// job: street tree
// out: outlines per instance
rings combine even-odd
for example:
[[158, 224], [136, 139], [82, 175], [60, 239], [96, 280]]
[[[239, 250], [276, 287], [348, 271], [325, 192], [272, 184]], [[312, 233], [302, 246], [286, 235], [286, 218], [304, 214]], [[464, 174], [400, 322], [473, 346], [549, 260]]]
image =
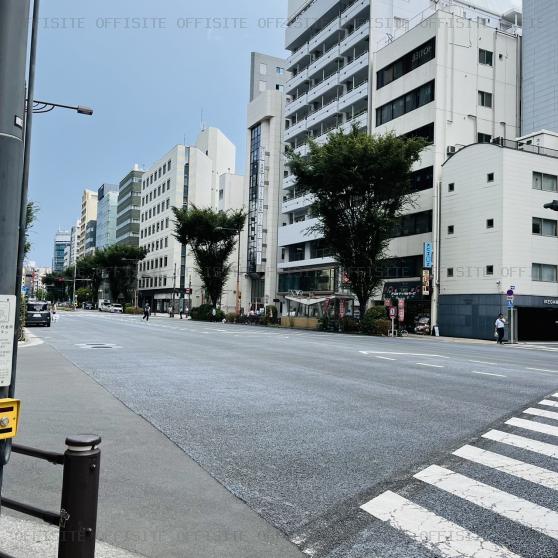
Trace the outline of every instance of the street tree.
[[31, 245], [29, 236], [29, 232], [33, 225], [36, 220], [37, 215], [39, 210], [38, 205], [32, 201], [28, 201], [26, 208], [26, 215], [25, 234], [24, 257], [28, 255], [31, 249]]
[[234, 250], [235, 245], [240, 232], [243, 229], [247, 214], [242, 210], [216, 211], [210, 208], [200, 209], [193, 205], [189, 207], [181, 208], [172, 207], [175, 217], [175, 237], [182, 245], [189, 245], [192, 251], [196, 266], [196, 270], [199, 274], [213, 306], [216, 306], [220, 299], [228, 276], [231, 270], [232, 264], [229, 259]]
[[49, 300], [54, 303], [61, 302], [67, 300], [66, 284], [67, 285], [66, 279], [63, 273], [49, 273], [42, 277], [42, 282], [45, 288]]
[[382, 280], [382, 261], [386, 256], [386, 250], [395, 225], [403, 209], [412, 205], [413, 195], [410, 179], [412, 165], [419, 160], [421, 152], [427, 144], [425, 140], [418, 138], [399, 138], [392, 134], [371, 136], [354, 128], [346, 134], [341, 131], [331, 133], [326, 144], [320, 145], [310, 139], [308, 156], [304, 157], [293, 152], [289, 153], [289, 165], [296, 178], [299, 190], [313, 195], [312, 214], [319, 218], [319, 223], [310, 229], [322, 235], [323, 241], [348, 277], [353, 292], [358, 299], [363, 314], [370, 298]]

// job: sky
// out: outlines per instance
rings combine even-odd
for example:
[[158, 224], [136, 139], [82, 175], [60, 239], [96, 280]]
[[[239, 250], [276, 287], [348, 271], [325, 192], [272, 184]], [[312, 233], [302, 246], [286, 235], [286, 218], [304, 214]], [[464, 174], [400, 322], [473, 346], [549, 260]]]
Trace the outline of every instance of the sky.
[[118, 183], [136, 163], [147, 168], [173, 146], [180, 143], [194, 144], [202, 123], [220, 128], [237, 146], [237, 173], [245, 174], [246, 109], [249, 93], [250, 52], [258, 51], [277, 56], [286, 56], [283, 46], [287, 3], [283, 1], [239, 0], [205, 0], [201, 3], [190, 0], [43, 0], [41, 4], [35, 98], [65, 104], [91, 106], [96, 113], [91, 117], [60, 109], [34, 117], [29, 198], [39, 205], [38, 219], [31, 232], [32, 249], [28, 259], [40, 266], [51, 266], [54, 236], [58, 228], [69, 229], [79, 217], [82, 191], [86, 188], [96, 190], [104, 183]]

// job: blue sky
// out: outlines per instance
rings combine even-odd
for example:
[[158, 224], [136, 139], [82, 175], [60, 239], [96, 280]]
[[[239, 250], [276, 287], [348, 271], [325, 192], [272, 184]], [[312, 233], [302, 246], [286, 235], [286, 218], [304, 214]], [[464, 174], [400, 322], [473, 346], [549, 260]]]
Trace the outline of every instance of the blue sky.
[[95, 0], [42, 0], [35, 98], [60, 103], [89, 105], [96, 111], [93, 117], [80, 116], [70, 111], [59, 110], [34, 117], [30, 196], [41, 208], [31, 235], [32, 249], [29, 259], [40, 265], [51, 265], [54, 234], [58, 227], [69, 228], [79, 216], [82, 189], [96, 189], [104, 182], [117, 183], [136, 162], [148, 166], [174, 145], [181, 142], [193, 143], [200, 128], [201, 109], [206, 124], [218, 127], [238, 146], [237, 172], [244, 174], [246, 105], [248, 101], [250, 52], [254, 50], [284, 57], [283, 42], [286, 1], [264, 2], [260, 0], [206, 0], [202, 3], [191, 0]]

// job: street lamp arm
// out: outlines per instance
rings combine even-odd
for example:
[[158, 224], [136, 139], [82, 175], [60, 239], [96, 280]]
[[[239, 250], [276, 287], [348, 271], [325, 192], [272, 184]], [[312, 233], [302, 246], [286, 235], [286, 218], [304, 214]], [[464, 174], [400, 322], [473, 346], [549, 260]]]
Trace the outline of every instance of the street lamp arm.
[[94, 115], [93, 114], [93, 109], [89, 107], [79, 105], [75, 106], [44, 101], [38, 100], [33, 100], [33, 112], [38, 114], [49, 112], [57, 108], [63, 108], [67, 109], [74, 110], [79, 114], [90, 116]]

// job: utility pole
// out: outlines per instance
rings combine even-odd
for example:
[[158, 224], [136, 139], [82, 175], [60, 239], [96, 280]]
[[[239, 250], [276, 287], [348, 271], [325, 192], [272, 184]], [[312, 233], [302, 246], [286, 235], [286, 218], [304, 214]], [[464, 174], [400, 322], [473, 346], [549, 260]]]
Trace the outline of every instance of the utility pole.
[[174, 265], [173, 282], [172, 300], [172, 304], [171, 309], [172, 307], [172, 316], [174, 315], [175, 309], [175, 298], [176, 278], [176, 273], [177, 265], [175, 261]]
[[[27, 193], [26, 188], [26, 172], [24, 168], [25, 136], [25, 127], [30, 130], [30, 112], [25, 118], [25, 75], [27, 59], [27, 44], [30, 0], [1, 0], [0, 5], [0, 67], [10, 69], [0, 73], [0, 260], [3, 271], [0, 275], [0, 309], [7, 326], [7, 334], [0, 336], [0, 398], [13, 397], [15, 376], [15, 365], [17, 354], [17, 327], [21, 290], [23, 255], [25, 232]], [[11, 440], [1, 440], [0, 445], [0, 491], [2, 483], [3, 468], [10, 458]], [[34, 56], [30, 66], [29, 95], [32, 99], [34, 61]]]

